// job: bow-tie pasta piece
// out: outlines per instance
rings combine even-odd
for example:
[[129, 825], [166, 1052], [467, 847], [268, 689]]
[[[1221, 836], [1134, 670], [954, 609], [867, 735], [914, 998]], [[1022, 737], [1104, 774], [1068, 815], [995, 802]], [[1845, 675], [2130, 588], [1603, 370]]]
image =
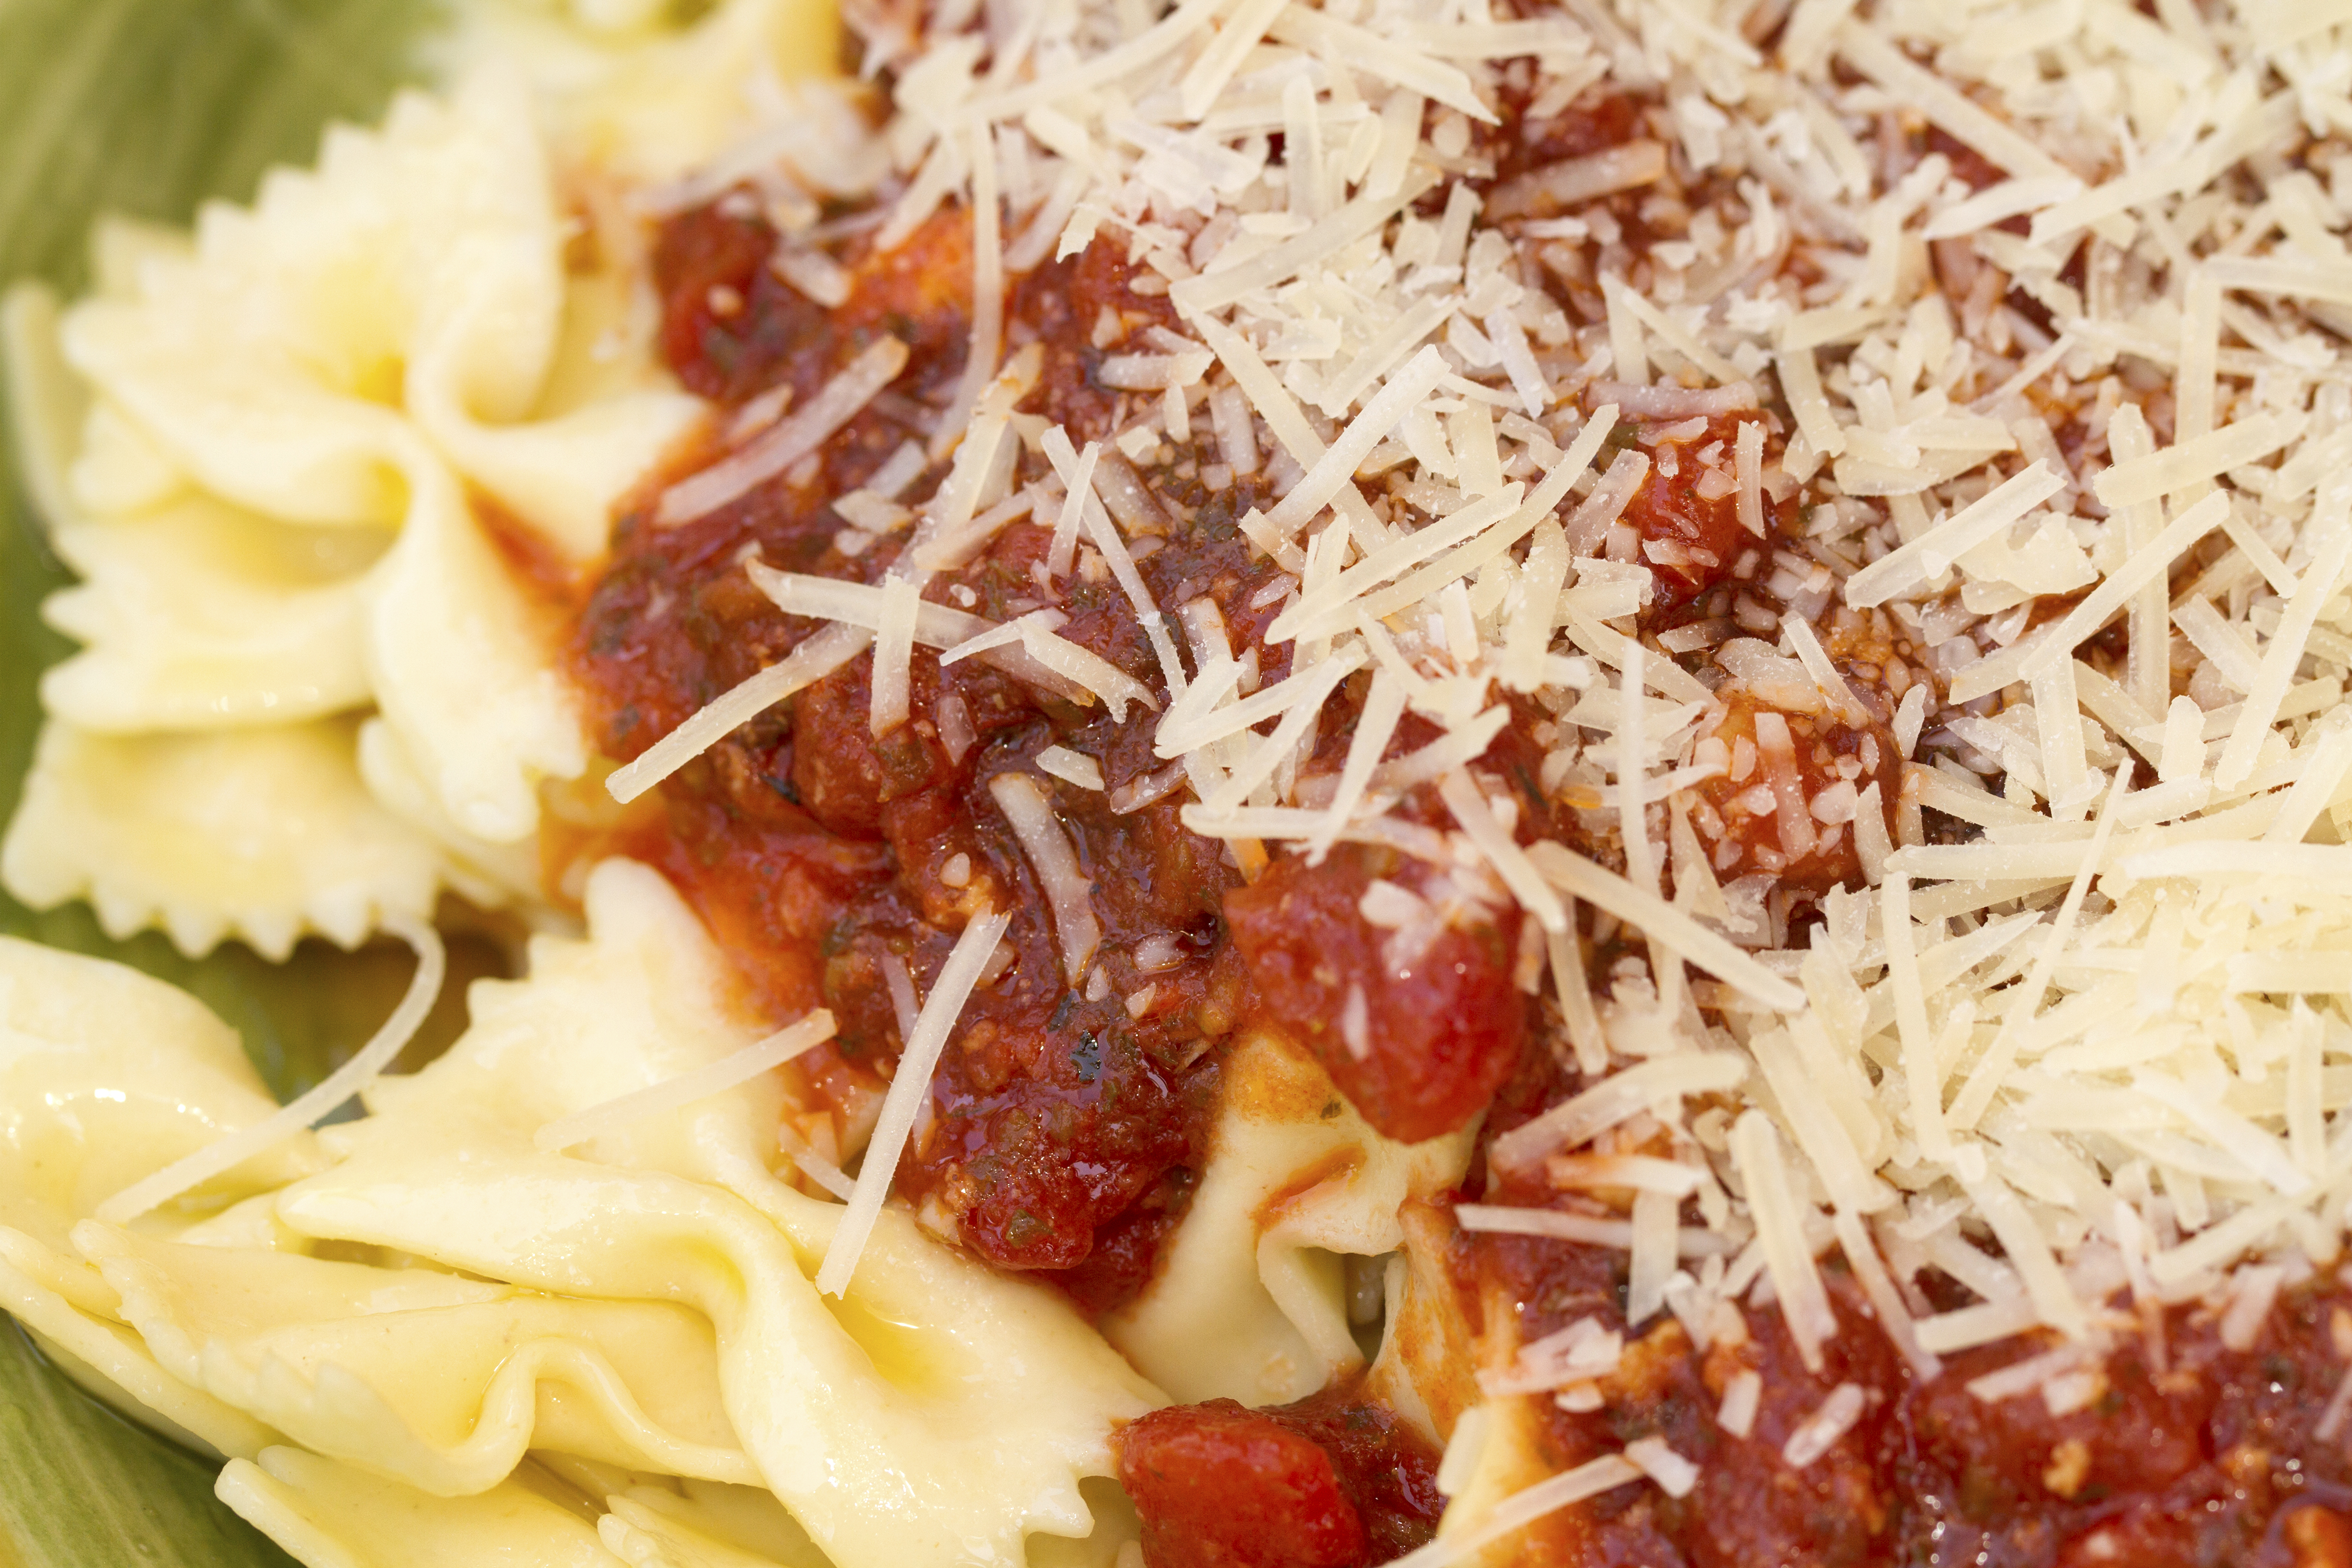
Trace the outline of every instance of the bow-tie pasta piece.
[[[332, 130], [314, 170], [273, 172], [251, 208], [207, 208], [191, 243], [123, 228], [100, 242], [100, 290], [59, 317], [45, 296], [22, 296], [9, 309], [10, 356], [37, 476], [66, 553], [86, 580], [52, 603], [51, 619], [89, 644], [47, 686], [53, 712], [89, 727], [121, 731], [290, 721], [377, 702], [434, 800], [461, 835], [517, 844], [536, 829], [538, 782], [578, 776], [587, 753], [544, 621], [477, 515], [494, 507], [567, 563], [600, 554], [613, 506], [700, 416], [700, 403], [670, 386], [646, 350], [652, 318], [621, 277], [631, 256], [616, 251], [574, 286], [564, 264], [570, 230], [526, 93], [513, 80], [482, 77], [444, 99], [407, 94], [378, 131]], [[361, 538], [339, 547], [314, 530], [359, 527]]]
[[1228, 1063], [1208, 1169], [1158, 1271], [1142, 1294], [1105, 1323], [1105, 1331], [1139, 1367], [1181, 1402], [1229, 1397], [1252, 1405], [1284, 1403], [1306, 1396], [1364, 1362], [1349, 1325], [1341, 1259], [1393, 1253], [1405, 1240], [1397, 1215], [1404, 1201], [1451, 1187], [1465, 1169], [1474, 1141], [1474, 1128], [1413, 1145], [1384, 1138], [1365, 1124], [1318, 1068], [1263, 1037], [1245, 1041]]
[[224, 1469], [215, 1490], [224, 1502], [310, 1568], [448, 1568], [459, 1564], [499, 1564], [500, 1568], [632, 1568], [600, 1544], [596, 1531], [562, 1484], [530, 1464], [487, 1492], [462, 1498], [441, 1498], [297, 1448], [274, 1446], [252, 1459], [236, 1458]]
[[924, 1236], [903, 1213], [887, 1212], [843, 1302], [825, 1302], [808, 1281], [842, 1209], [793, 1193], [767, 1172], [783, 1097], [769, 1076], [597, 1140], [569, 1155], [537, 1149], [531, 1135], [543, 1123], [700, 1067], [756, 1041], [763, 1027], [730, 1009], [725, 960], [667, 883], [644, 866], [609, 862], [589, 878], [589, 940], [535, 939], [528, 980], [478, 983], [472, 995], [475, 1025], [450, 1052], [413, 1078], [383, 1080], [369, 1097], [375, 1114], [325, 1134], [343, 1163], [279, 1196], [280, 1216], [306, 1235], [388, 1247], [537, 1291], [687, 1304], [713, 1322], [727, 1416], [762, 1478], [840, 1568], [961, 1562], [981, 1544], [1012, 1561], [1033, 1532], [1084, 1537], [1094, 1526], [1079, 1479], [1109, 1472], [1109, 1431], [1160, 1399], [1066, 1304], [1037, 1286], [1002, 1278]]
[[233, 934], [272, 958], [283, 958], [304, 930], [317, 930], [346, 947], [355, 946], [386, 915], [425, 919], [433, 908], [441, 857], [433, 844], [386, 811], [365, 789], [354, 764], [355, 722], [323, 718], [304, 725], [181, 735], [101, 736], [53, 718], [44, 727], [19, 809], [0, 845], [0, 879], [16, 896], [38, 909], [88, 896], [108, 933], [120, 937], [159, 924], [185, 954], [199, 956]]
[[420, 1269], [394, 1270], [306, 1257], [149, 1241], [90, 1221], [77, 1228], [75, 1242], [121, 1295], [121, 1311], [166, 1370], [312, 1449], [440, 1496], [480, 1493], [510, 1473], [530, 1447], [552, 1447], [624, 1467], [756, 1485], [757, 1474], [738, 1447], [721, 1406], [711, 1328], [699, 1315], [668, 1303], [566, 1300]]
[[[192, 251], [144, 255], [121, 289], [79, 304], [62, 322], [66, 359], [204, 488], [268, 515], [297, 522], [396, 524], [414, 483], [420, 430], [440, 455], [574, 559], [601, 550], [608, 507], [698, 415], [696, 401], [663, 385], [643, 352], [625, 357], [642, 382], [583, 406], [543, 406], [568, 313], [564, 218], [528, 97], [513, 83], [483, 77], [445, 99], [404, 94], [379, 131], [330, 130], [314, 170], [273, 172], [251, 209], [215, 205], [202, 214]], [[580, 328], [608, 342], [616, 326], [590, 308]]]

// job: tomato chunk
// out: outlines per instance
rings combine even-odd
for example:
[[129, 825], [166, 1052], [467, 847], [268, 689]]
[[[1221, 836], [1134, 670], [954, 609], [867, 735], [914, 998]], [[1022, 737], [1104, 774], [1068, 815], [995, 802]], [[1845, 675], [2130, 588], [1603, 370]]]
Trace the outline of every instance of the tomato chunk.
[[1332, 1458], [1319, 1445], [1265, 1414], [1247, 1410], [1232, 1400], [1155, 1411], [1124, 1429], [1119, 1437], [1119, 1475], [1141, 1518], [1147, 1568], [1353, 1568], [1366, 1560], [1368, 1542], [1361, 1518], [1343, 1490]]
[[[1700, 483], [1711, 470], [1702, 469], [1686, 447], [1661, 443], [1646, 477], [1628, 503], [1621, 520], [1641, 536], [1644, 563], [1652, 569], [1654, 585], [1654, 612], [1676, 609], [1729, 577], [1741, 552], [1764, 543], [1739, 523], [1736, 491], [1711, 496]], [[1726, 434], [1712, 437], [1727, 444], [1737, 439], [1737, 421], [1721, 418], [1710, 423], [1710, 432], [1719, 429]]]
[[1363, 1392], [1360, 1379], [1348, 1379], [1296, 1403], [1263, 1413], [1318, 1444], [1331, 1458], [1341, 1486], [1363, 1522], [1371, 1563], [1382, 1563], [1412, 1552], [1433, 1539], [1444, 1502], [1434, 1483], [1441, 1454], [1387, 1405]]
[[[1526, 1002], [1511, 981], [1520, 915], [1516, 908], [1460, 900], [1419, 862], [1380, 846], [1342, 844], [1318, 866], [1295, 856], [1275, 863], [1255, 883], [1227, 894], [1225, 916], [1268, 1015], [1321, 1061], [1339, 1089], [1375, 1128], [1393, 1139], [1419, 1141], [1454, 1130], [1482, 1110], [1516, 1062], [1527, 1032]], [[1411, 915], [1401, 926], [1375, 925], [1364, 914], [1365, 895], [1377, 881], [1420, 901], [1432, 918]], [[1386, 902], [1412, 913], [1412, 901], [1391, 895]]]

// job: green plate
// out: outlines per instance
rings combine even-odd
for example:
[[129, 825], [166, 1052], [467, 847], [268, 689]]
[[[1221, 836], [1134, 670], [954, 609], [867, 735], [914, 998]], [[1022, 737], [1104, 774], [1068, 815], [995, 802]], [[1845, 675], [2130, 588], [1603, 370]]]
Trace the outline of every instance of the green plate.
[[[373, 120], [398, 82], [416, 75], [436, 0], [0, 0], [0, 283], [37, 277], [71, 295], [87, 274], [85, 240], [93, 217], [107, 210], [183, 223], [208, 197], [247, 198], [268, 165], [310, 161], [329, 120]], [[12, 1324], [0, 1320], [0, 1568], [246, 1568], [290, 1561], [212, 1498], [213, 1466], [121, 1421], [48, 1369]], [[411, 967], [404, 947], [348, 953], [309, 941], [282, 967], [234, 945], [192, 963], [158, 936], [110, 942], [85, 906], [35, 913], [0, 894], [0, 932], [121, 959], [190, 989], [241, 1030], [260, 1071], [281, 1097], [299, 1092], [363, 1040], [395, 1001]], [[0, 821], [13, 812], [39, 720], [37, 678], [69, 647], [37, 621], [38, 601], [68, 578], [46, 547], [8, 453], [0, 450]], [[445, 1040], [457, 1025], [460, 987], [451, 986], [436, 1031]]]

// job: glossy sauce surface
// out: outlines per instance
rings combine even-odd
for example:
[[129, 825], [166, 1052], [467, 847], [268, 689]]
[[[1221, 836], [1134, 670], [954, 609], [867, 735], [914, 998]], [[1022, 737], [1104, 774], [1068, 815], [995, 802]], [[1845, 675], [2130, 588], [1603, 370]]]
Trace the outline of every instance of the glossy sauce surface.
[[1145, 1559], [1156, 1568], [1349, 1568], [1389, 1561], [1431, 1540], [1444, 1500], [1434, 1487], [1438, 1455], [1390, 1409], [1343, 1383], [1291, 1405], [1251, 1411], [1228, 1399], [1156, 1411], [1123, 1429], [1118, 1439], [1119, 1477], [1143, 1520]]
[[[2336, 1336], [2352, 1344], [2352, 1286], [2326, 1278], [2284, 1292], [2250, 1349], [2228, 1348], [2212, 1309], [2177, 1307], [2123, 1332], [2080, 1406], [2056, 1414], [2036, 1391], [1990, 1402], [1969, 1391], [1970, 1380], [2060, 1346], [2054, 1334], [2029, 1335], [1952, 1355], [1933, 1383], [1918, 1384], [1832, 1252], [1822, 1265], [1841, 1332], [1824, 1345], [1822, 1369], [1807, 1369], [1776, 1305], [1739, 1308], [1739, 1326], [1701, 1355], [1671, 1313], [1626, 1326], [1624, 1254], [1534, 1238], [1464, 1233], [1454, 1254], [1463, 1299], [1512, 1322], [1486, 1323], [1525, 1343], [1587, 1316], [1627, 1333], [1621, 1367], [1601, 1384], [1604, 1408], [1580, 1415], [1536, 1398], [1541, 1448], [1562, 1469], [1653, 1436], [1700, 1467], [1696, 1490], [1681, 1500], [1647, 1486], [1617, 1490], [1538, 1529], [1558, 1561], [1626, 1568], [1744, 1568], [1756, 1563], [1806, 1563], [1831, 1568], [2344, 1568], [2352, 1563], [2352, 1455], [2342, 1434], [2317, 1436], [2328, 1403], [2347, 1374]], [[1868, 1391], [1862, 1417], [1821, 1457], [1800, 1469], [1787, 1462], [1785, 1444], [1843, 1382]], [[1507, 1128], [1565, 1088], [1535, 1067], [1500, 1095], [1496, 1122]], [[1760, 1375], [1760, 1400], [1750, 1431], [1736, 1437], [1717, 1420], [1726, 1391], [1743, 1371]], [[1551, 1196], [1538, 1177], [1489, 1186], [1483, 1202], [1543, 1202]], [[1968, 1294], [1932, 1270], [1924, 1283], [1949, 1291], [1940, 1310], [1963, 1304]]]

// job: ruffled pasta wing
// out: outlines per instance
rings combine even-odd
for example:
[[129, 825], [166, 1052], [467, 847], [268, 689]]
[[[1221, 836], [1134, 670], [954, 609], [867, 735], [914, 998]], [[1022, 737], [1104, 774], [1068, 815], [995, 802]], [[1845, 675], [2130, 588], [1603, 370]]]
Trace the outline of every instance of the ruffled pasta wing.
[[77, 1228], [75, 1242], [121, 1296], [121, 1312], [171, 1375], [265, 1422], [308, 1448], [444, 1497], [484, 1492], [511, 1472], [530, 1447], [551, 1447], [626, 1468], [756, 1483], [723, 1414], [709, 1322], [667, 1303], [555, 1299], [433, 1271], [148, 1240], [94, 1222]]
[[539, 825], [538, 785], [543, 778], [574, 778], [587, 767], [588, 749], [572, 696], [553, 663], [550, 632], [473, 517], [454, 476], [436, 459], [420, 456], [410, 470], [413, 500], [400, 536], [370, 576], [365, 637], [368, 669], [383, 717], [398, 736], [415, 769], [458, 831], [493, 844], [516, 843]]
[[[68, 1250], [71, 1228], [116, 1191], [226, 1134], [266, 1117], [277, 1108], [245, 1056], [236, 1033], [188, 994], [124, 967], [0, 936], [0, 1222], [56, 1251]], [[277, 1186], [319, 1167], [315, 1144], [304, 1134], [241, 1166], [202, 1191], [210, 1197]]]
[[197, 956], [234, 934], [273, 958], [283, 958], [304, 930], [316, 929], [346, 946], [356, 945], [386, 913], [423, 919], [432, 910], [441, 863], [436, 846], [379, 806], [362, 782], [354, 763], [355, 722], [324, 718], [302, 725], [175, 735], [102, 736], [54, 718], [43, 729], [20, 807], [0, 845], [0, 879], [13, 894], [37, 908], [87, 896], [108, 932], [117, 937], [159, 924], [184, 952]]
[[481, 86], [446, 103], [415, 93], [399, 99], [380, 131], [330, 130], [314, 171], [274, 171], [251, 208], [215, 205], [202, 214], [192, 254], [146, 257], [131, 298], [97, 298], [69, 311], [63, 329], [68, 358], [109, 398], [126, 409], [200, 485], [224, 498], [290, 522], [387, 524], [399, 518], [405, 382], [429, 365], [443, 392], [486, 418], [514, 421], [529, 413], [556, 340], [562, 297], [561, 228], [528, 103], [519, 92]]
[[1449, 1187], [1465, 1169], [1475, 1136], [1471, 1129], [1412, 1146], [1383, 1138], [1364, 1123], [1318, 1069], [1267, 1039], [1245, 1041], [1226, 1066], [1222, 1110], [1201, 1184], [1150, 1286], [1105, 1324], [1105, 1331], [1139, 1367], [1181, 1401], [1229, 1397], [1252, 1405], [1285, 1402], [1313, 1393], [1336, 1374], [1363, 1364], [1347, 1318], [1341, 1257], [1393, 1253], [1405, 1239], [1398, 1216], [1406, 1200]]
[[560, 1486], [532, 1467], [487, 1491], [464, 1498], [440, 1498], [298, 1448], [274, 1446], [250, 1460], [236, 1458], [224, 1469], [215, 1489], [224, 1502], [310, 1568], [448, 1568], [459, 1564], [499, 1564], [502, 1568], [625, 1568], [624, 1562], [602, 1547], [594, 1525], [564, 1500]]
[[371, 691], [363, 653], [363, 572], [388, 542], [380, 530], [320, 529], [278, 523], [193, 493], [144, 513], [61, 526], [51, 536], [58, 552], [83, 580], [45, 601], [43, 618], [85, 647], [44, 675], [40, 691], [46, 711], [83, 729], [110, 733], [203, 729], [299, 721], [364, 706]]
[[[621, 386], [584, 406], [542, 407], [566, 329], [565, 225], [528, 98], [511, 83], [484, 77], [445, 99], [404, 95], [378, 131], [330, 130], [315, 170], [274, 172], [252, 208], [208, 208], [191, 253], [147, 255], [123, 287], [77, 306], [62, 324], [66, 357], [198, 485], [232, 502], [290, 522], [396, 524], [415, 480], [415, 436], [573, 559], [591, 559], [603, 548], [608, 507], [698, 415], [698, 402], [663, 385]], [[578, 328], [609, 338], [617, 326], [588, 290]], [[659, 379], [643, 354], [627, 356], [639, 382]]]
[[923, 1236], [903, 1214], [886, 1215], [845, 1301], [826, 1303], [808, 1281], [840, 1209], [785, 1189], [759, 1162], [782, 1106], [772, 1080], [754, 1082], [597, 1142], [572, 1157], [538, 1151], [530, 1135], [541, 1123], [713, 1061], [757, 1039], [758, 1027], [727, 1011], [724, 960], [668, 885], [647, 869], [613, 862], [593, 873], [587, 891], [590, 941], [536, 940], [530, 981], [477, 987], [474, 1030], [446, 1057], [412, 1080], [379, 1085], [371, 1118], [329, 1134], [343, 1163], [279, 1196], [280, 1216], [305, 1234], [394, 1248], [536, 1291], [693, 1306], [713, 1323], [728, 1416], [763, 1479], [840, 1568], [1018, 1558], [1029, 1532], [1085, 1536], [1092, 1523], [1078, 1479], [1108, 1472], [1110, 1427], [1156, 1403], [1153, 1394], [1066, 1305], [1041, 1290], [1001, 1278]]
[[[77, 392], [37, 373], [47, 446], [76, 397], [92, 398], [59, 510], [77, 520], [69, 550], [87, 580], [59, 599], [52, 617], [91, 646], [50, 682], [55, 711], [88, 727], [125, 730], [290, 720], [376, 700], [440, 814], [464, 834], [496, 845], [521, 841], [536, 828], [538, 782], [579, 775], [587, 749], [552, 658], [552, 640], [476, 515], [478, 495], [575, 562], [602, 551], [612, 505], [699, 415], [699, 403], [659, 382], [625, 292], [600, 276], [572, 289], [563, 264], [566, 230], [528, 98], [511, 84], [481, 79], [446, 99], [405, 96], [378, 131], [331, 131], [315, 170], [273, 173], [252, 208], [208, 208], [189, 247], [151, 245], [106, 269], [107, 287], [65, 314], [56, 338], [87, 387]], [[382, 560], [305, 577], [287, 553], [307, 542], [235, 514], [287, 524], [397, 530]], [[10, 318], [28, 372], [54, 370], [43, 300], [31, 297]], [[623, 370], [581, 371], [609, 346]]]

